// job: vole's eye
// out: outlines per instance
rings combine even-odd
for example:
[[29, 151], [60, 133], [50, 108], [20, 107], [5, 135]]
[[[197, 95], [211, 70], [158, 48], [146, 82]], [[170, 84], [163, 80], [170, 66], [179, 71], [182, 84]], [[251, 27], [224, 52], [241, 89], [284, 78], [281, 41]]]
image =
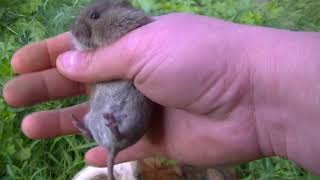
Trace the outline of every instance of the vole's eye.
[[91, 19], [96, 20], [100, 18], [100, 14], [97, 12], [96, 11], [92, 11], [89, 16]]

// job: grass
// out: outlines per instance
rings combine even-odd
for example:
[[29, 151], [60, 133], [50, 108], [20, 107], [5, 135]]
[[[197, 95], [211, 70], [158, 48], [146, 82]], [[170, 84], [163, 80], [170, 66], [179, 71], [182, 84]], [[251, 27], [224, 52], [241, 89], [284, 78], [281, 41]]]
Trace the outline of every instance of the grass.
[[[6, 105], [1, 94], [0, 95], [0, 180], [21, 179], [49, 180], [54, 179], [62, 180], [69, 179], [80, 169], [84, 166], [83, 157], [85, 151], [94, 145], [77, 136], [68, 136], [45, 140], [28, 140], [20, 131], [21, 120], [25, 115], [36, 111], [66, 107], [83, 101], [84, 97], [79, 97], [65, 100], [48, 102], [26, 108], [13, 109]], [[134, 4], [140, 7], [152, 15], [158, 15], [174, 11], [193, 12], [199, 14], [217, 17], [240, 23], [296, 30], [320, 31], [320, 0], [273, 0], [264, 5], [256, 4], [248, 0], [164, 0], [132, 0]], [[10, 67], [10, 60], [16, 49], [30, 42], [37, 41], [55, 35], [68, 29], [70, 23], [78, 9], [90, 0], [0, 0], [0, 93], [5, 82], [14, 75]], [[237, 166], [236, 170], [241, 180], [288, 179], [303, 179], [310, 180], [319, 178], [313, 176], [308, 172], [298, 167], [292, 162], [275, 157], [258, 160]]]

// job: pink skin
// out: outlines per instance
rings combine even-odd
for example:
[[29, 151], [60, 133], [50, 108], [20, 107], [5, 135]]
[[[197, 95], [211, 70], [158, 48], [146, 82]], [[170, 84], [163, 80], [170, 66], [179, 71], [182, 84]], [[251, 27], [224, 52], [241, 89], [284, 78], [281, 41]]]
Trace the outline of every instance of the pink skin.
[[[127, 161], [156, 154], [162, 154], [180, 161], [200, 165], [224, 165], [245, 162], [267, 156], [278, 155], [292, 160], [316, 174], [320, 174], [320, 162], [317, 158], [320, 151], [320, 144], [316, 140], [320, 138], [319, 129], [320, 81], [319, 69], [320, 55], [320, 33], [302, 32], [295, 32], [234, 24], [202, 16], [183, 14], [172, 14], [159, 17], [157, 21], [134, 31], [110, 46], [101, 48], [94, 52], [81, 53], [73, 51], [66, 52], [70, 47], [54, 47], [63, 41], [70, 45], [70, 34], [67, 33], [45, 41], [46, 43], [29, 45], [18, 51], [11, 62], [15, 71], [24, 75], [9, 82], [4, 89], [5, 100], [12, 106], [24, 106], [51, 99], [56, 99], [84, 93], [85, 85], [77, 82], [87, 83], [118, 78], [133, 79], [137, 88], [151, 99], [161, 105], [161, 115], [155, 115], [151, 131], [138, 143], [120, 153], [117, 162]], [[80, 117], [85, 113], [85, 104], [53, 111], [37, 112], [26, 117], [22, 124], [23, 131], [29, 138], [47, 138], [76, 132], [68, 116], [73, 113]], [[98, 147], [89, 151], [86, 156], [87, 163], [97, 165], [105, 165], [104, 151]], [[37, 48], [40, 52], [46, 48], [49, 58], [38, 55], [32, 59], [51, 59], [50, 63], [37, 64], [33, 67], [29, 65], [36, 62], [23, 55]], [[22, 100], [32, 93], [30, 88], [19, 89], [25, 80], [29, 80], [29, 84], [43, 84], [38, 88], [42, 98]], [[59, 91], [50, 91], [51, 88], [62, 84], [66, 85]], [[57, 62], [57, 69], [55, 69], [55, 60], [58, 55]], [[60, 76], [57, 70], [68, 79]], [[50, 130], [42, 128], [51, 126]]]

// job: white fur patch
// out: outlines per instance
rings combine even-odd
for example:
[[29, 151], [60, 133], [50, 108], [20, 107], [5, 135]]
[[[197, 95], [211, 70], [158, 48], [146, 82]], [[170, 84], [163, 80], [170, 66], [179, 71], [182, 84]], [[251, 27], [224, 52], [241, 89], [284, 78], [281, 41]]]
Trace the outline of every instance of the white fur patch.
[[[129, 162], [118, 164], [114, 166], [114, 171], [115, 179], [118, 180], [138, 180], [136, 176], [137, 174], [137, 161], [132, 161], [130, 162]], [[89, 180], [94, 177], [99, 175], [103, 175], [107, 176], [108, 172], [108, 167], [100, 168], [88, 166], [76, 174], [72, 179], [73, 180]]]

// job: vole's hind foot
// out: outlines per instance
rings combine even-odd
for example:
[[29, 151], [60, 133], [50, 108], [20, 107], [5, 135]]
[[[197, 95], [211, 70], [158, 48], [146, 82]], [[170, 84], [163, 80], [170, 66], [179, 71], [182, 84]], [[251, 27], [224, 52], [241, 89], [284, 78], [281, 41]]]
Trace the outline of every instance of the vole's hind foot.
[[116, 120], [113, 114], [111, 113], [104, 113], [103, 116], [106, 120], [107, 122], [106, 124], [110, 129], [112, 133], [115, 137], [116, 138], [119, 140], [123, 137], [122, 136], [119, 130], [117, 121]]
[[93, 140], [93, 137], [90, 131], [88, 131], [90, 130], [86, 128], [83, 122], [84, 121], [82, 121], [73, 114], [72, 115], [73, 120], [72, 122], [75, 127], [88, 139], [91, 140]]

